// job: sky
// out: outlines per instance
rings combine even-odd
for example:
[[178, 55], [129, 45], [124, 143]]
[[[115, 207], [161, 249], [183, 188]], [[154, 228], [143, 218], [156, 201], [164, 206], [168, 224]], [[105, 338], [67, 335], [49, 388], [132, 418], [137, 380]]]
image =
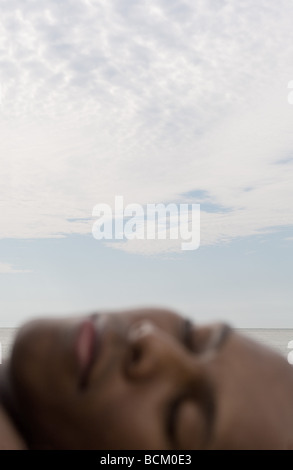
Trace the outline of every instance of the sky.
[[[201, 322], [223, 320], [237, 327], [293, 327], [292, 263], [293, 259], [293, 111], [293, 3], [289, 0], [228, 1], [208, 0], [63, 0], [0, 0], [0, 327], [17, 326], [34, 316], [85, 313], [94, 310], [149, 306], [170, 307]], [[98, 240], [93, 237], [93, 208], [98, 204], [113, 205], [116, 195], [123, 196], [125, 204], [200, 204], [200, 246], [197, 250], [182, 251], [180, 240]]]

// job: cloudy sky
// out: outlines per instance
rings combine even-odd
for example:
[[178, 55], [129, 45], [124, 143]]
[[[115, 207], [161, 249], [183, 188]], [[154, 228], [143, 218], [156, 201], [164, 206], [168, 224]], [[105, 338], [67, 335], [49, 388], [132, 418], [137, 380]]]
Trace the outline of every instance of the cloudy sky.
[[[145, 304], [172, 307], [201, 321], [224, 319], [239, 327], [293, 327], [292, 261], [293, 255], [293, 102], [289, 96], [293, 88], [293, 3], [289, 0], [272, 1], [175, 0], [0, 0], [0, 326], [14, 326], [35, 315], [81, 312], [102, 308], [120, 308]], [[94, 205], [101, 203], [113, 205], [115, 195], [122, 195], [126, 204], [171, 203], [201, 204], [201, 242], [199, 250], [182, 252], [179, 240], [123, 240], [108, 242], [95, 240], [92, 234]]]

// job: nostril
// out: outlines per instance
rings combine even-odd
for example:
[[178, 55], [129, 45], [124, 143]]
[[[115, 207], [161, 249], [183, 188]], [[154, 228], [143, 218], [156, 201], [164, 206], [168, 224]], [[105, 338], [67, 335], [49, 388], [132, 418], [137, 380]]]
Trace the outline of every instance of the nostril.
[[125, 363], [125, 370], [126, 374], [129, 378], [134, 379], [140, 378], [145, 375], [146, 368], [148, 360], [147, 359], [147, 355], [144, 350], [143, 346], [141, 344], [133, 343], [134, 344], [129, 344], [126, 356]]
[[129, 349], [131, 349], [129, 357], [129, 364], [133, 366], [138, 365], [138, 364], [142, 359], [143, 354], [142, 349], [139, 345], [132, 345], [134, 346]]
[[126, 372], [129, 377], [137, 379], [142, 378], [149, 374], [153, 367], [154, 358], [151, 349], [151, 334], [155, 327], [149, 322], [144, 321], [132, 325], [129, 331], [128, 338], [125, 365]]

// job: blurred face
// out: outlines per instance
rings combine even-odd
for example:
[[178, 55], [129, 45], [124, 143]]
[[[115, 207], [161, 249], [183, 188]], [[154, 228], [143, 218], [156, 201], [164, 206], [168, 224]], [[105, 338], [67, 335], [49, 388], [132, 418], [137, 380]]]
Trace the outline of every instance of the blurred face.
[[290, 449], [293, 442], [293, 368], [281, 356], [241, 336], [223, 324], [198, 326], [171, 311], [151, 309], [140, 310], [93, 315], [89, 317], [33, 321], [22, 328], [16, 340], [10, 363], [10, 385], [15, 396], [13, 405], [21, 417], [30, 445], [37, 448], [81, 449]]

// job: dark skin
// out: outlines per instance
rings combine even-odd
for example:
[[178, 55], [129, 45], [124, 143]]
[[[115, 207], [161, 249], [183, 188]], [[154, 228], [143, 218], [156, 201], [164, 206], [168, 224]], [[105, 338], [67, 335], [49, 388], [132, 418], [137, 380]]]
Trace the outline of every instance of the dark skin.
[[145, 308], [76, 318], [39, 320], [28, 323], [19, 332], [9, 361], [2, 367], [1, 384], [2, 409], [13, 426], [20, 445], [38, 449], [264, 449], [293, 449], [293, 369], [283, 357], [245, 337], [222, 324], [195, 326], [176, 313], [166, 310]]

